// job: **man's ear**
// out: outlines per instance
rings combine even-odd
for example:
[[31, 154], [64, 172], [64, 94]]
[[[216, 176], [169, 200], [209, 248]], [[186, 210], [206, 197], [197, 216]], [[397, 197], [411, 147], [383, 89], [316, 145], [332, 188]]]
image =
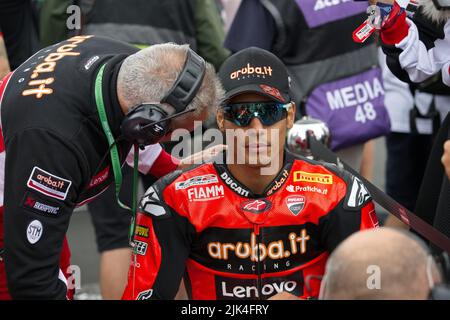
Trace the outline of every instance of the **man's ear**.
[[287, 112], [287, 127], [288, 129], [292, 128], [295, 121], [296, 110], [296, 106], [295, 102], [291, 102], [291, 106], [292, 105]]
[[224, 121], [225, 121], [223, 112], [220, 110], [218, 110], [216, 114], [216, 119], [218, 127], [220, 131], [224, 132]]

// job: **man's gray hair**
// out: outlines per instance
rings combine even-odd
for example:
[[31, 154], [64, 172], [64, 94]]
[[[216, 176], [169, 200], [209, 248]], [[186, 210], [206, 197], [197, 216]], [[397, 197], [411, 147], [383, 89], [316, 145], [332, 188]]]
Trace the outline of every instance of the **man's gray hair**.
[[[189, 47], [188, 45], [177, 45], [173, 43], [166, 43], [151, 46], [140, 51], [126, 58], [123, 63], [118, 74], [117, 89], [126, 109], [144, 103], [160, 102], [173, 85], [184, 65]], [[206, 107], [213, 112], [223, 98], [224, 92], [220, 82], [217, 77], [213, 66], [207, 62], [205, 75], [201, 86], [195, 97], [188, 106], [187, 109], [195, 109], [195, 115], [201, 114]], [[168, 112], [172, 113], [174, 108], [166, 108]]]

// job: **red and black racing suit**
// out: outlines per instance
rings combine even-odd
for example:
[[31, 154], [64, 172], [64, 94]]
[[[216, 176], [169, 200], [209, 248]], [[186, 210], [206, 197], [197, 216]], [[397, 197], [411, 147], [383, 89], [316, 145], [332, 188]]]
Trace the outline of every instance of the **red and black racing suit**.
[[185, 172], [177, 171], [161, 179], [152, 186], [141, 201], [135, 234], [135, 255], [131, 263], [128, 282], [123, 299], [173, 299], [183, 277], [190, 299], [266, 299], [280, 292], [285, 291], [303, 298], [318, 296], [320, 280], [304, 281], [310, 276], [322, 276], [328, 255], [344, 239], [358, 230], [377, 227], [377, 220], [373, 203], [367, 190], [359, 179], [333, 165], [326, 165], [305, 159], [298, 159], [286, 152], [284, 167], [262, 195], [254, 194], [232, 176], [224, 164], [204, 164]]
[[[117, 95], [117, 77], [121, 64], [126, 57], [139, 50], [122, 42], [94, 36], [77, 36], [43, 49], [31, 57], [0, 83], [1, 130], [0, 135], [0, 299], [64, 299], [70, 296], [67, 268], [70, 264], [70, 254], [65, 236], [73, 209], [90, 201], [109, 187], [113, 180], [112, 167], [108, 153], [109, 145], [99, 119], [94, 92], [94, 85], [99, 69], [105, 65], [101, 88], [109, 125], [115, 138], [121, 136], [120, 126], [124, 117]], [[160, 177], [176, 168], [176, 164], [160, 145], [147, 146], [140, 156], [139, 171]], [[131, 142], [121, 141], [117, 144], [120, 162], [124, 163], [131, 150]]]

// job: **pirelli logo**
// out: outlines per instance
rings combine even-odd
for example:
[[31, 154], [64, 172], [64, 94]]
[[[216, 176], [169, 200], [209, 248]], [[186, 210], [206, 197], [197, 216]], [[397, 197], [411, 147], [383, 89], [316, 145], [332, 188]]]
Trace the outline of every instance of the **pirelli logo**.
[[137, 224], [135, 234], [140, 237], [147, 238], [149, 237], [149, 228], [144, 226], [138, 225]]
[[293, 177], [293, 181], [296, 182], [302, 181], [306, 182], [324, 184], [331, 184], [333, 183], [333, 179], [332, 175], [328, 174], [310, 173], [302, 171], [295, 171]]

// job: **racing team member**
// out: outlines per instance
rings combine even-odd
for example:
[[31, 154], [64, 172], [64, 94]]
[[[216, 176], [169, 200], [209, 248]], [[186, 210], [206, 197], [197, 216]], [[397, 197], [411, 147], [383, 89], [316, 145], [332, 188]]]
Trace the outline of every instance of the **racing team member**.
[[[217, 114], [218, 126], [227, 136], [228, 153], [210, 163], [203, 164], [185, 171], [176, 171], [162, 178], [149, 188], [140, 203], [135, 232], [135, 250], [130, 267], [128, 282], [123, 299], [173, 299], [183, 278], [190, 299], [265, 299], [286, 292], [298, 297], [318, 297], [320, 281], [307, 276], [321, 276], [329, 253], [346, 237], [359, 230], [376, 227], [377, 220], [370, 194], [359, 179], [335, 166], [299, 158], [284, 151], [286, 131], [294, 125], [295, 105], [291, 99], [287, 70], [281, 61], [273, 54], [262, 49], [252, 47], [238, 52], [225, 61], [219, 75], [226, 90], [226, 101]], [[239, 157], [246, 161], [238, 162]]]
[[[156, 45], [140, 51], [135, 47], [110, 39], [91, 36], [77, 36], [43, 49], [34, 55], [4, 79], [0, 87], [2, 134], [5, 150], [1, 149], [1, 202], [4, 212], [0, 212], [0, 249], [4, 250], [0, 264], [0, 298], [37, 299], [65, 299], [68, 293], [66, 268], [69, 263], [69, 250], [64, 239], [73, 209], [91, 200], [107, 188], [114, 180], [108, 142], [100, 121], [95, 98], [95, 83], [101, 84], [101, 95], [104, 101], [107, 119], [114, 138], [118, 139], [121, 135], [120, 125], [131, 107], [148, 102], [160, 101], [172, 87], [186, 60], [188, 47], [171, 44]], [[206, 119], [210, 107], [217, 106], [222, 89], [212, 66], [207, 64], [202, 84], [196, 95], [187, 108], [196, 110], [170, 120], [169, 132], [161, 141], [168, 140], [171, 131], [178, 128], [193, 129], [194, 120]], [[163, 151], [159, 144], [149, 145], [140, 157], [139, 171], [157, 176], [165, 175], [177, 167], [177, 161]], [[132, 144], [124, 139], [117, 142], [120, 163], [124, 163]], [[161, 105], [169, 115], [174, 114], [174, 108], [167, 104]], [[99, 75], [99, 71], [104, 65], [103, 76]]]

